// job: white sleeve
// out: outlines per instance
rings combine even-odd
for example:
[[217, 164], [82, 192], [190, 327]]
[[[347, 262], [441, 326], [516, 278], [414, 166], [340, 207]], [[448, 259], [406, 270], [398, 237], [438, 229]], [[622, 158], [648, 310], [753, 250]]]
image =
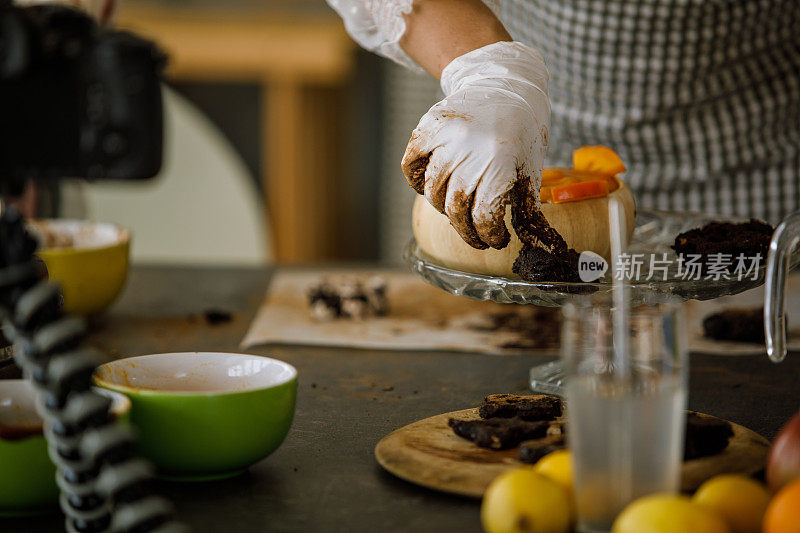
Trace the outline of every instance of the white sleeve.
[[[328, 4], [337, 12], [344, 21], [345, 28], [352, 38], [362, 47], [394, 61], [408, 68], [419, 71], [423, 70], [399, 47], [399, 42], [406, 30], [404, 15], [411, 12], [414, 0], [327, 0]], [[483, 0], [496, 15], [499, 9], [499, 0]]]

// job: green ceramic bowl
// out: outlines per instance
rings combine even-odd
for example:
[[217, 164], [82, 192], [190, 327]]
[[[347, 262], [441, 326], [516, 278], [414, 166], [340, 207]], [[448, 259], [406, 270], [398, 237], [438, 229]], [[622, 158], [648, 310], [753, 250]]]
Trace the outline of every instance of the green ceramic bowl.
[[173, 480], [197, 481], [229, 477], [239, 473], [276, 450], [285, 438], [293, 419], [297, 386], [297, 373], [294, 367], [281, 361], [261, 356], [219, 353], [196, 353], [192, 352], [149, 355], [123, 359], [100, 366], [94, 374], [95, 385], [125, 394], [132, 401], [131, 420], [139, 435], [140, 451], [155, 464], [161, 476]]
[[[43, 434], [43, 423], [35, 408], [35, 391], [28, 380], [0, 380], [0, 516], [24, 516], [57, 510], [59, 492], [55, 480], [55, 467], [48, 454], [47, 444]], [[112, 410], [118, 419], [125, 416], [131, 407], [130, 401], [120, 394], [104, 390], [100, 392], [112, 398]]]

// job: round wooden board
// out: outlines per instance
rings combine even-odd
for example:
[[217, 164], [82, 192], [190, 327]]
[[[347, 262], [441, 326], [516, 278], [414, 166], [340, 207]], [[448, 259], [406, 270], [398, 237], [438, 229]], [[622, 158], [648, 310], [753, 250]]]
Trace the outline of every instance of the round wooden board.
[[[518, 448], [500, 451], [485, 449], [455, 435], [448, 425], [448, 418], [468, 420], [479, 418], [476, 407], [438, 415], [415, 422], [394, 431], [382, 439], [375, 448], [375, 457], [382, 467], [399, 478], [432, 489], [469, 497], [480, 498], [492, 480], [498, 475], [510, 469], [523, 465], [517, 458]], [[744, 427], [731, 423], [734, 434], [725, 450], [719, 454], [684, 462], [682, 469], [682, 491], [689, 492], [695, 490], [702, 482], [715, 475], [725, 473], [755, 474], [764, 467], [769, 449], [769, 442], [758, 434]]]

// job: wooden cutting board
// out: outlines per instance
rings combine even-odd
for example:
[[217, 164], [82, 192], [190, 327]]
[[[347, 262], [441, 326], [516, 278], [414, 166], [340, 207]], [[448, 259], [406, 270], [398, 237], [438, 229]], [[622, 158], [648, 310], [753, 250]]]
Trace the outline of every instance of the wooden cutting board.
[[[375, 457], [382, 467], [399, 478], [432, 489], [469, 497], [480, 498], [493, 479], [503, 472], [524, 465], [517, 458], [518, 448], [496, 451], [482, 448], [454, 434], [448, 423], [449, 418], [468, 420], [479, 419], [477, 407], [438, 415], [415, 422], [396, 430], [382, 439], [375, 448]], [[716, 455], [696, 459], [683, 463], [681, 489], [686, 492], [693, 491], [706, 480], [715, 475], [725, 473], [740, 473], [752, 475], [758, 472], [764, 467], [769, 449], [769, 442], [758, 434], [744, 427], [731, 423], [734, 434], [725, 450]]]

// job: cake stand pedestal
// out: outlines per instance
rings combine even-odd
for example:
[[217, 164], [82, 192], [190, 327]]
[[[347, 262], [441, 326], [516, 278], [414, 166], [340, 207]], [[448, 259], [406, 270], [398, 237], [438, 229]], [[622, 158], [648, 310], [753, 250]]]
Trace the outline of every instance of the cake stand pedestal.
[[[710, 217], [693, 213], [641, 210], [637, 213], [635, 229], [627, 250], [632, 265], [630, 279], [624, 279], [629, 288], [631, 306], [654, 304], [665, 299], [689, 299], [706, 300], [739, 293], [764, 284], [766, 258], [750, 261], [747, 272], [717, 276], [696, 276], [684, 265], [680, 264], [671, 246], [678, 234], [714, 221], [747, 222], [746, 218]], [[528, 282], [516, 277], [491, 276], [460, 271], [438, 264], [422, 252], [415, 240], [411, 239], [404, 251], [404, 259], [410, 270], [427, 282], [450, 293], [478, 300], [488, 300], [496, 302], [559, 307], [571, 302], [612, 291], [612, 272], [607, 272], [604, 278], [593, 283]], [[531, 368], [530, 385], [534, 391], [555, 394], [562, 394], [563, 371], [559, 360]], [[732, 258], [734, 267], [737, 258]]]

